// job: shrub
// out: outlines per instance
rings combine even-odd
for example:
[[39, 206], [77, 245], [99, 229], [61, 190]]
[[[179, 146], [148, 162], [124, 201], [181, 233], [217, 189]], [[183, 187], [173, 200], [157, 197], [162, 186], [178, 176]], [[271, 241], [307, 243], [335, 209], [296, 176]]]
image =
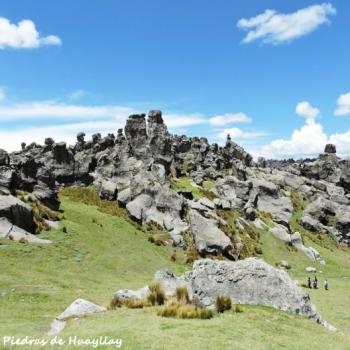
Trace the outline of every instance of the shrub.
[[188, 291], [186, 287], [177, 287], [175, 292], [176, 298], [179, 303], [188, 304], [190, 301]]
[[153, 284], [149, 286], [150, 292], [150, 293], [147, 298], [151, 305], [163, 305], [165, 301], [166, 297], [165, 294], [160, 285], [160, 283], [153, 283]]
[[227, 296], [218, 296], [215, 303], [216, 309], [218, 313], [222, 313], [232, 308], [232, 305], [231, 298]]
[[243, 313], [243, 308], [240, 306], [242, 305], [236, 304], [234, 310], [236, 313]]

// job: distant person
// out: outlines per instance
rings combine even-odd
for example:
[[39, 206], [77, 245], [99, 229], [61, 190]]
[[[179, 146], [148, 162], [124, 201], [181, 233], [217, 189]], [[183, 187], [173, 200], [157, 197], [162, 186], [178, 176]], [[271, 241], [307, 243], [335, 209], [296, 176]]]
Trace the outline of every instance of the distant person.
[[316, 274], [315, 277], [313, 281], [313, 285], [314, 289], [317, 289], [318, 287], [318, 280]]
[[326, 279], [325, 278], [324, 285], [325, 290], [328, 290], [329, 288], [328, 280]]
[[309, 276], [307, 280], [307, 285], [310, 290], [312, 287], [311, 281], [311, 277]]

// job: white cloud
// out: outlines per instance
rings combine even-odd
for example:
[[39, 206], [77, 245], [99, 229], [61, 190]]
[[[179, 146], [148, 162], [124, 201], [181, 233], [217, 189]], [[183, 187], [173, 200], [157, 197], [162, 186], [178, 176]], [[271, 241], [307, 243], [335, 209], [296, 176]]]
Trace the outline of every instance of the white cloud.
[[238, 140], [242, 140], [256, 138], [262, 137], [267, 135], [267, 133], [259, 131], [244, 131], [238, 128], [234, 127], [235, 128], [226, 128], [218, 132], [216, 136], [218, 140], [222, 141], [226, 140], [228, 134], [229, 135], [233, 141]]
[[74, 91], [69, 95], [69, 99], [72, 101], [79, 100], [81, 98], [86, 94], [84, 90], [78, 89]]
[[30, 20], [24, 20], [20, 21], [17, 25], [12, 23], [6, 18], [0, 17], [0, 49], [9, 48], [24, 49], [37, 48], [44, 45], [61, 45], [62, 43], [59, 37], [54, 35], [50, 35], [45, 37], [41, 37], [35, 26], [34, 22]]
[[40, 101], [38, 102], [33, 102], [10, 105], [0, 106], [0, 121], [7, 121], [31, 119], [46, 119], [50, 118], [57, 119], [91, 119], [105, 117], [125, 117], [129, 114], [135, 113], [135, 109], [127, 107], [110, 105], [104, 106], [89, 106], [72, 104], [60, 103], [53, 101]]
[[[99, 132], [103, 134], [111, 133], [116, 133], [117, 129], [125, 126], [125, 121], [130, 114], [141, 113], [132, 107], [113, 105], [95, 105], [89, 106], [70, 103], [70, 104], [54, 101], [37, 101], [31, 102], [7, 105], [0, 105], [0, 121], [3, 127], [0, 130], [0, 147], [10, 151], [19, 150], [21, 142], [31, 143], [32, 142], [42, 143], [46, 137], [51, 137], [57, 141], [64, 141], [68, 143], [75, 142], [75, 136], [77, 132], [82, 131], [86, 132], [87, 137], [93, 133]], [[202, 124], [208, 121], [203, 115], [194, 113], [193, 114], [175, 113], [164, 113], [163, 116], [166, 124], [172, 132], [187, 126]], [[39, 122], [43, 126], [38, 128], [29, 127], [27, 126]], [[11, 126], [11, 130], [3, 130], [6, 124]]]
[[6, 98], [6, 94], [4, 88], [1, 88], [0, 86], [0, 102], [4, 101]]
[[320, 110], [319, 109], [312, 106], [311, 105], [309, 102], [305, 101], [298, 103], [296, 107], [296, 114], [303, 117], [307, 119], [315, 119], [320, 114]]
[[261, 40], [262, 42], [277, 45], [286, 42], [294, 40], [312, 32], [322, 25], [322, 24], [329, 23], [328, 17], [336, 14], [336, 9], [329, 3], [324, 3], [322, 4], [310, 6], [288, 14], [278, 13], [274, 10], [267, 10], [263, 13], [248, 19], [243, 18], [238, 21], [237, 26], [242, 29], [248, 32], [243, 41], [243, 43], [250, 43], [257, 40]]
[[334, 113], [337, 116], [345, 116], [350, 115], [350, 93], [340, 95], [337, 101], [338, 106]]
[[202, 124], [206, 122], [207, 121], [202, 114], [196, 113], [189, 114], [177, 113], [164, 113], [163, 116], [164, 121], [166, 125], [170, 128], [181, 128], [186, 126]]
[[315, 156], [322, 152], [328, 140], [327, 136], [325, 133], [321, 124], [315, 122], [314, 119], [307, 119], [305, 125], [301, 128], [294, 131], [293, 132], [290, 139], [278, 139], [271, 142], [270, 144], [263, 146], [258, 155], [270, 158], [294, 158]]
[[254, 151], [253, 153], [255, 157], [262, 156], [273, 159], [300, 158], [315, 157], [324, 151], [324, 148], [327, 143], [331, 143], [336, 145], [338, 155], [344, 157], [350, 155], [350, 129], [344, 133], [336, 133], [328, 136], [324, 130], [322, 125], [313, 119], [307, 119], [305, 125], [294, 131], [289, 139], [277, 139], [259, 149]]
[[230, 113], [228, 113], [221, 115], [217, 115], [209, 119], [209, 122], [213, 125], [217, 126], [221, 126], [233, 123], [247, 123], [251, 122], [251, 118], [246, 115], [247, 114], [242, 113], [238, 113], [234, 114]]

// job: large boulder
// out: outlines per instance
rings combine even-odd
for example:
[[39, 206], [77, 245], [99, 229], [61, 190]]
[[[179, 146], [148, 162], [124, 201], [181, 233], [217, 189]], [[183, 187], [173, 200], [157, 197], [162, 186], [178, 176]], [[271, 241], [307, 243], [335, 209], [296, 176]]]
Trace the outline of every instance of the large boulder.
[[42, 239], [9, 222], [7, 218], [1, 217], [0, 218], [0, 238], [5, 238], [10, 239], [17, 242], [23, 243], [27, 243], [46, 244], [52, 243], [52, 241], [46, 239]]
[[189, 214], [190, 231], [193, 236], [197, 251], [202, 255], [212, 254], [215, 255], [227, 253], [232, 249], [232, 244], [229, 238], [225, 234], [225, 233], [218, 228], [218, 222], [212, 219], [208, 219], [204, 217], [199, 213], [195, 210], [191, 210]]
[[330, 329], [335, 331], [335, 328], [322, 319], [311, 302], [309, 297], [298, 284], [298, 282], [292, 280], [284, 269], [276, 269], [262, 260], [257, 258], [247, 258], [247, 259], [234, 262], [228, 261], [205, 259], [195, 261], [192, 270], [187, 272], [182, 276], [176, 277], [171, 271], [165, 270], [156, 273], [156, 280], [167, 290], [168, 294], [174, 293], [175, 289], [179, 286], [185, 286], [188, 290], [192, 302], [201, 307], [214, 308], [216, 300], [218, 296], [225, 296], [230, 297], [233, 302], [242, 304], [259, 305], [267, 306], [282, 310], [293, 314], [305, 316]]
[[88, 315], [107, 311], [107, 308], [83, 299], [76, 299], [73, 303], [66, 308], [60, 315], [55, 318], [51, 324], [48, 334], [50, 336], [56, 335], [60, 333], [65, 327], [67, 319], [76, 318]]
[[295, 314], [306, 316], [320, 323], [325, 324], [321, 317], [317, 314], [315, 307], [311, 304], [308, 296], [297, 283], [290, 278], [287, 272], [282, 269], [276, 269], [262, 260], [257, 258], [249, 258], [244, 260], [233, 262], [204, 259], [195, 262], [192, 270], [187, 276], [195, 303], [201, 306], [209, 307], [214, 305], [217, 297], [222, 295], [231, 297], [232, 301], [244, 304], [261, 305], [268, 306]]

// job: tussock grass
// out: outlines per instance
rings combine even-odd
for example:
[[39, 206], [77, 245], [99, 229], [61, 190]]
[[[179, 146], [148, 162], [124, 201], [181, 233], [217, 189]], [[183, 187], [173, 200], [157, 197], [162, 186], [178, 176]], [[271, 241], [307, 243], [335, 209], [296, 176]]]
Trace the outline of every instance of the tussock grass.
[[150, 292], [150, 293], [147, 298], [148, 302], [152, 305], [163, 305], [165, 302], [166, 298], [165, 293], [162, 288], [160, 284], [161, 283], [155, 282], [157, 283], [154, 283], [149, 286]]
[[230, 297], [226, 296], [218, 296], [216, 299], [215, 306], [218, 313], [222, 313], [232, 308], [232, 302]]
[[170, 317], [184, 319], [211, 319], [214, 315], [212, 311], [204, 308], [200, 308], [193, 305], [185, 304], [173, 302], [158, 309], [157, 315], [163, 317]]
[[190, 300], [187, 288], [185, 287], [177, 287], [175, 291], [176, 300], [180, 303], [187, 304], [191, 301]]

